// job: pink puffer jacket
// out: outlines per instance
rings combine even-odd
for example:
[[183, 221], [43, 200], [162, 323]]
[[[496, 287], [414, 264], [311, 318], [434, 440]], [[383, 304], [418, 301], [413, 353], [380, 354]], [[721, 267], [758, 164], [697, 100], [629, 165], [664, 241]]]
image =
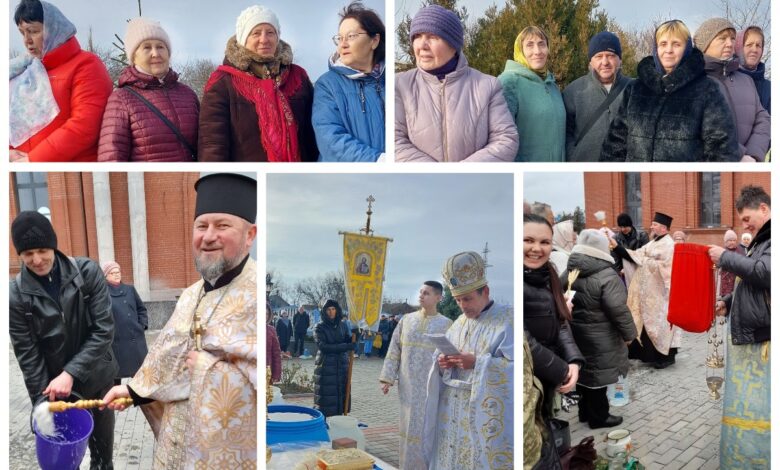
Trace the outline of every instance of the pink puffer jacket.
[[501, 84], [495, 77], [489, 76], [469, 67], [465, 56], [461, 52], [456, 70], [450, 73], [441, 81], [435, 76], [418, 68], [396, 75], [395, 122], [395, 161], [445, 161], [514, 161], [518, 146], [518, 132], [503, 95]]
[[98, 149], [98, 161], [159, 161], [168, 162], [193, 161], [193, 156], [179, 140], [172, 130], [138, 98], [127, 91], [126, 87], [131, 87], [155, 106], [177, 127], [194, 150], [197, 144], [199, 104], [196, 94], [187, 86], [178, 82], [178, 74], [171, 69], [162, 81], [140, 72], [131, 66], [122, 71], [119, 81], [119, 88], [115, 89], [109, 98], [103, 118]]

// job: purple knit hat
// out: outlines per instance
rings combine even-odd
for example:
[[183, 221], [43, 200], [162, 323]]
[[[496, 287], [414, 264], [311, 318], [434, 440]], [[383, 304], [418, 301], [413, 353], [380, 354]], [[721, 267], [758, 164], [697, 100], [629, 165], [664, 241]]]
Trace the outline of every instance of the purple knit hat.
[[457, 14], [450, 10], [437, 5], [430, 5], [419, 10], [412, 20], [410, 30], [410, 42], [416, 34], [426, 33], [435, 34], [443, 39], [450, 45], [457, 50], [461, 50], [464, 42], [464, 33], [462, 25]]

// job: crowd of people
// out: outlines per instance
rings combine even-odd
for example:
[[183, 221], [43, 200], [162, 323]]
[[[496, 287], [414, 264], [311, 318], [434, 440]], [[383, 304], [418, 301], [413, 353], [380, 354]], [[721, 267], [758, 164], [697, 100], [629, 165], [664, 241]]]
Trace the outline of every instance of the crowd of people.
[[73, 24], [54, 4], [39, 0], [21, 0], [13, 18], [23, 38], [25, 52], [10, 61], [11, 161], [110, 161], [114, 162], [263, 161], [279, 162], [318, 161], [375, 161], [385, 158], [385, 27], [377, 13], [354, 1], [339, 13], [338, 33], [332, 38], [336, 51], [328, 58], [328, 70], [313, 85], [306, 71], [294, 63], [291, 46], [282, 39], [281, 21], [271, 9], [257, 5], [248, 7], [237, 17], [235, 35], [227, 40], [223, 64], [215, 69], [206, 84], [201, 102], [193, 90], [179, 81], [179, 74], [171, 68], [173, 45], [167, 32], [161, 23], [144, 17], [128, 21], [123, 41], [127, 64], [114, 87], [105, 65], [95, 54], [82, 50]]
[[469, 67], [463, 51], [464, 30], [456, 13], [435, 4], [420, 9], [412, 20], [409, 33], [416, 67], [396, 76], [395, 144], [397, 161], [477, 161], [584, 162], [591, 161], [632, 162], [721, 161], [765, 162], [770, 148], [770, 91], [763, 61], [764, 32], [754, 25], [740, 31], [725, 18], [712, 18], [704, 21], [693, 35], [682, 21], [674, 20], [659, 24], [653, 38], [653, 53], [640, 61], [635, 79], [621, 74], [622, 44], [616, 35], [605, 30], [594, 35], [587, 45], [589, 64], [588, 71], [561, 91], [551, 70], [550, 41], [544, 29], [533, 24], [522, 29], [514, 42], [514, 53], [497, 79]]
[[11, 240], [22, 262], [20, 272], [10, 280], [9, 303], [9, 331], [14, 351], [33, 407], [47, 400], [102, 399], [107, 406], [91, 410], [94, 427], [89, 438], [91, 470], [112, 470], [115, 413], [128, 407], [116, 398], [132, 398], [132, 406], [140, 406], [155, 436], [153, 467], [158, 469], [215, 468], [228, 460], [239, 466], [254, 466], [256, 462], [257, 377], [256, 322], [256, 267], [248, 252], [256, 235], [256, 180], [235, 174], [209, 174], [197, 180], [192, 242], [193, 259], [202, 279], [183, 291], [172, 314], [148, 351], [144, 334], [149, 325], [146, 308], [133, 286], [122, 283], [121, 266], [111, 260], [100, 265], [87, 257], [69, 257], [58, 248], [58, 236], [48, 218], [36, 211], [20, 211], [11, 224]]
[[[681, 328], [670, 322], [670, 294], [674, 273], [672, 269], [676, 244], [689, 242], [685, 232], [670, 233], [673, 217], [657, 211], [650, 225], [650, 235], [635, 227], [630, 215], [624, 213], [617, 216], [617, 232], [606, 227], [581, 230], [569, 251], [564, 251], [554, 243], [555, 231], [545, 204], [525, 207], [523, 229], [524, 335], [528, 377], [524, 380], [524, 468], [559, 469], [559, 456], [552, 435], [551, 423], [561, 408], [558, 396], [576, 390], [579, 396], [578, 415], [592, 429], [615, 427], [622, 423], [622, 417], [611, 414], [606, 388], [629, 373], [629, 359], [638, 359], [660, 370], [674, 365], [677, 348], [681, 347]], [[713, 263], [720, 268], [714, 312], [691, 312], [687, 315], [728, 315], [726, 380], [720, 448], [721, 468], [745, 468], [769, 464], [769, 405], [770, 275], [770, 244], [771, 200], [762, 187], [744, 186], [735, 202], [739, 222], [751, 241], [746, 248], [738, 245], [735, 230], [725, 230], [722, 245], [703, 245], [701, 254], [707, 273]], [[560, 269], [551, 256], [557, 252], [565, 259], [565, 269]]]

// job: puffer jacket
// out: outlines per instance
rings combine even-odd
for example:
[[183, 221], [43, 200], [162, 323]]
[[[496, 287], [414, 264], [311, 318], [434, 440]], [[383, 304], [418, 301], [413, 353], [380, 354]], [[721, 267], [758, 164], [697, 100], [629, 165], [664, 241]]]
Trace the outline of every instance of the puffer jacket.
[[585, 361], [575, 342], [568, 322], [561, 323], [557, 315], [549, 278], [551, 266], [548, 262], [546, 267], [539, 270], [524, 269], [523, 304], [523, 326], [532, 353], [534, 372], [542, 382], [545, 390], [545, 403], [546, 417], [551, 415], [553, 392], [565, 379], [568, 373], [568, 365], [574, 363], [582, 365]]
[[61, 45], [44, 56], [42, 62], [47, 71], [55, 100], [61, 111], [52, 122], [16, 149], [28, 153], [29, 161], [61, 162], [76, 161], [96, 161], [98, 140], [104, 110], [113, 86], [106, 67], [96, 55], [82, 50], [77, 39], [73, 36]]
[[351, 161], [374, 162], [385, 150], [385, 80], [384, 63], [379, 64], [378, 70], [370, 74], [363, 73], [340, 64], [335, 56], [329, 60], [329, 70], [318, 79], [314, 86], [314, 95], [312, 113], [312, 122], [320, 154], [319, 161], [329, 162], [336, 161]]
[[178, 74], [171, 69], [161, 82], [156, 77], [145, 74], [131, 66], [124, 69], [119, 79], [119, 86], [110, 97], [103, 117], [98, 152], [98, 161], [145, 161], [178, 162], [193, 161], [193, 156], [179, 140], [173, 131], [138, 98], [125, 89], [131, 87], [150, 102], [167, 118], [176, 126], [192, 148], [196, 149], [197, 141], [199, 105], [196, 93], [185, 85], [178, 82]]
[[[579, 374], [578, 383], [591, 388], [603, 386], [617, 382], [619, 375], [627, 375], [629, 366], [627, 342], [636, 338], [637, 333], [630, 310], [627, 306], [627, 289], [613, 268], [611, 257], [605, 253], [583, 245], [576, 245], [569, 259], [568, 270], [580, 269], [580, 273], [571, 289], [576, 292], [572, 302], [573, 306], [571, 326], [573, 337], [585, 359], [585, 363]], [[568, 287], [564, 282], [563, 289]], [[563, 279], [568, 276], [564, 272]]]
[[[318, 349], [315, 359], [314, 380], [315, 388], [314, 407], [322, 412], [326, 417], [343, 414], [346, 389], [348, 362], [347, 352], [353, 349], [350, 332], [343, 318], [343, 313], [337, 303], [329, 300], [321, 310], [322, 314], [321, 321], [314, 327], [314, 340]], [[338, 309], [335, 319], [329, 319], [325, 312], [329, 306], [334, 306]]]
[[[623, 75], [618, 70], [616, 79], [609, 92], [596, 77], [593, 71], [589, 70], [587, 74], [578, 78], [566, 87], [562, 93], [566, 114], [566, 160], [572, 162], [594, 162], [599, 160], [603, 144], [613, 119], [619, 109], [625, 87], [634, 80]], [[576, 143], [576, 136], [588, 125], [592, 115], [611, 94], [617, 94], [604, 112], [596, 118], [595, 122], [585, 134], [580, 136], [580, 140]]]
[[115, 328], [112, 348], [119, 367], [117, 377], [133, 377], [143, 363], [148, 351], [144, 332], [148, 329], [147, 309], [137, 292], [133, 286], [120, 283], [117, 287], [108, 285]]
[[[203, 95], [199, 118], [198, 161], [268, 161], [268, 156], [263, 146], [257, 111], [254, 103], [243, 97], [233, 84], [233, 77], [218, 70], [213, 73]], [[306, 71], [302, 68], [292, 63], [292, 49], [283, 41], [279, 41], [279, 47], [283, 49], [283, 58], [281, 70], [276, 84], [285, 96], [297, 127], [298, 151], [301, 161], [316, 161], [318, 154], [314, 132], [311, 123], [313, 88]], [[237, 44], [235, 36], [229, 39], [223, 64], [245, 73], [248, 80], [255, 82], [263, 80], [250, 72], [256, 55], [244, 47]]]
[[708, 76], [718, 84], [729, 105], [736, 126], [740, 155], [749, 155], [762, 162], [769, 148], [771, 138], [770, 131], [770, 115], [762, 106], [754, 84], [748, 76], [738, 73], [739, 64], [736, 59], [722, 60], [705, 55], [705, 70]]
[[395, 160], [404, 162], [513, 161], [517, 152], [518, 144], [517, 129], [509, 111], [498, 80], [469, 67], [466, 57], [460, 52], [457, 67], [440, 82], [436, 76], [417, 68], [396, 75], [395, 122]]
[[65, 370], [74, 378], [73, 390], [85, 397], [93, 397], [112, 383], [118, 369], [111, 346], [114, 332], [114, 323], [107, 286], [102, 270], [95, 262], [87, 258], [69, 258], [56, 250], [56, 272], [60, 274], [61, 286], [59, 299], [52, 299], [27, 268], [22, 266], [19, 276], [11, 279], [9, 297], [9, 332], [17, 360], [22, 371], [31, 401], [34, 405], [44, 397], [40, 394], [54, 378]]
[[519, 147], [514, 161], [537, 162], [565, 162], [566, 112], [561, 94], [552, 73], [548, 72], [545, 81], [528, 68], [513, 60], [507, 60], [504, 71], [497, 78], [501, 82], [505, 99], [518, 131]]
[[748, 248], [748, 256], [743, 256], [735, 252], [726, 251], [721, 255], [720, 264], [722, 269], [736, 274], [741, 280], [735, 287], [733, 292], [722, 298], [726, 303], [730, 318], [732, 341], [734, 345], [759, 343], [770, 340], [771, 332], [771, 299], [770, 295], [771, 279], [771, 221], [767, 221], [758, 232]]
[[638, 65], [638, 78], [626, 88], [620, 108], [611, 125], [601, 152], [600, 161], [635, 162], [738, 161], [740, 158], [734, 121], [725, 98], [715, 83], [705, 75], [703, 54], [697, 49], [692, 49], [690, 55], [684, 58], [673, 72], [664, 76], [656, 70], [653, 56], [645, 57]]

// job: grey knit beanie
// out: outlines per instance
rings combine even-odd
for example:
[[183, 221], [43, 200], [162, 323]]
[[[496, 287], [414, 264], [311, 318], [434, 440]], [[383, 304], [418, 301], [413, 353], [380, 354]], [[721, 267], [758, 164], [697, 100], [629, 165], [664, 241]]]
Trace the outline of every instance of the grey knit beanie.
[[415, 35], [423, 33], [435, 34], [443, 39], [450, 45], [457, 50], [461, 50], [464, 42], [464, 33], [462, 25], [457, 14], [450, 10], [437, 5], [430, 5], [419, 10], [412, 20], [410, 30], [410, 41], [412, 41]]
[[728, 20], [724, 18], [710, 18], [702, 23], [695, 33], [694, 36], [694, 43], [696, 48], [703, 52], [705, 51], [716, 36], [721, 32], [727, 29], [732, 29], [736, 31], [735, 26]]

